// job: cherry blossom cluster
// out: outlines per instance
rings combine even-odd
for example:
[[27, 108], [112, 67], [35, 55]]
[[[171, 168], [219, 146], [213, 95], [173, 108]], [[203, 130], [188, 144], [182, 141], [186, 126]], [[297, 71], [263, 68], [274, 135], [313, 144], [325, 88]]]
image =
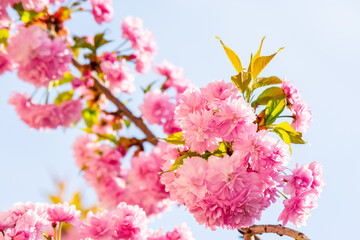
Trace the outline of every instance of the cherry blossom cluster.
[[34, 85], [35, 87], [48, 86], [49, 82], [53, 80], [62, 79], [65, 72], [69, 70], [72, 54], [70, 50], [67, 46], [64, 40], [60, 38], [50, 39], [47, 33], [40, 28], [34, 25], [28, 27], [20, 26], [16, 34], [8, 39], [8, 45], [7, 50], [10, 57], [12, 59], [18, 64], [18, 74], [19, 78]]
[[[292, 194], [292, 198], [284, 201], [285, 209], [279, 218], [286, 224], [289, 220], [299, 226], [304, 223], [305, 217], [315, 205], [306, 202], [311, 194], [305, 194], [302, 190], [303, 185], [294, 178], [283, 174], [290, 159], [288, 152], [289, 147], [269, 135], [269, 130], [259, 130], [255, 122], [257, 118], [254, 110], [239, 94], [239, 90], [231, 83], [226, 83], [222, 80], [213, 82], [202, 88], [189, 88], [180, 96], [178, 105], [175, 110], [175, 120], [181, 128], [185, 145], [171, 156], [167, 156], [167, 161], [163, 167], [164, 173], [160, 179], [170, 193], [171, 199], [185, 205], [199, 223], [211, 228], [224, 227], [231, 229], [252, 226], [256, 220], [260, 220], [262, 212], [274, 202], [279, 195], [279, 189], [287, 182], [284, 193]], [[316, 179], [313, 185], [309, 183], [318, 193], [323, 185], [320, 165], [315, 162], [309, 165], [316, 170], [310, 173], [312, 178]], [[303, 208], [295, 203], [293, 199], [305, 202]], [[291, 182], [292, 189], [296, 189], [296, 195], [291, 191], [289, 191]], [[182, 165], [178, 160], [182, 158]]]
[[[169, 135], [181, 131], [179, 125], [175, 123], [174, 115], [174, 111], [176, 106], [179, 94], [183, 93], [187, 88], [193, 86], [184, 76], [183, 70], [175, 66], [166, 60], [161, 64], [155, 66], [155, 71], [160, 75], [166, 77], [165, 81], [162, 85], [161, 89], [157, 89], [152, 91], [147, 91], [144, 97], [144, 103], [138, 107], [140, 108], [142, 114], [142, 118], [146, 120], [150, 124], [155, 124], [162, 125], [164, 133]], [[170, 97], [167, 90], [172, 88], [175, 89], [177, 94], [174, 98]]]
[[289, 221], [293, 223], [299, 228], [300, 226], [304, 224], [306, 220], [309, 216], [309, 211], [317, 206], [316, 201], [325, 185], [322, 175], [322, 169], [320, 164], [316, 162], [313, 162], [308, 165], [307, 164], [300, 166], [296, 165], [295, 169], [292, 171], [292, 175], [285, 176], [284, 179], [286, 181], [286, 185], [284, 187], [284, 193], [292, 195], [290, 199], [284, 199], [284, 209], [280, 215], [278, 220], [283, 222], [284, 225]]
[[131, 169], [127, 169], [122, 166], [121, 160], [124, 155], [123, 149], [115, 149], [107, 144], [96, 143], [87, 136], [77, 138], [73, 147], [77, 166], [84, 171], [84, 177], [96, 191], [100, 202], [100, 206], [110, 209], [116, 207], [118, 203], [123, 201], [129, 204], [138, 205], [144, 209], [148, 216], [155, 215], [168, 208], [171, 203], [169, 200], [169, 194], [165, 190], [165, 186], [160, 183], [159, 173], [164, 162], [162, 156], [166, 148], [165, 143], [161, 143], [153, 149], [152, 153], [148, 154], [140, 152], [138, 156], [134, 156], [131, 160]]
[[288, 105], [288, 107], [293, 115], [294, 116], [294, 120], [293, 120], [291, 125], [293, 128], [295, 130], [302, 133], [305, 133], [308, 127], [309, 127], [312, 120], [311, 113], [310, 109], [306, 102], [303, 100], [299, 90], [293, 87], [291, 82], [287, 81], [283, 81], [282, 86], [281, 86], [283, 90], [287, 97], [286, 97]]
[[105, 210], [94, 213], [92, 211], [88, 212], [85, 219], [80, 218], [81, 211], [76, 210], [75, 205], [70, 205], [66, 202], [61, 204], [27, 203], [18, 203], [14, 205], [12, 209], [6, 212], [0, 212], [0, 232], [2, 232], [0, 239], [6, 240], [19, 239], [36, 240], [40, 239], [55, 240], [60, 240], [62, 228], [62, 224], [66, 223], [76, 227], [76, 232], [64, 232], [63, 239], [80, 240], [122, 239], [145, 240], [192, 240], [194, 239], [188, 228], [185, 224], [175, 227], [173, 231], [168, 232], [164, 235], [161, 234], [161, 229], [155, 232], [147, 228], [148, 221], [145, 212], [137, 206], [132, 206], [122, 202], [118, 204], [114, 210], [110, 211]]
[[132, 47], [135, 51], [134, 55], [136, 66], [136, 70], [140, 73], [146, 74], [150, 68], [158, 48], [151, 31], [144, 29], [142, 19], [136, 18], [129, 16], [122, 20], [122, 37], [125, 39], [131, 41]]
[[71, 100], [63, 102], [59, 106], [55, 104], [49, 104], [43, 105], [39, 104], [35, 104], [31, 101], [30, 97], [26, 94], [13, 93], [12, 97], [9, 100], [9, 104], [13, 104], [17, 113], [20, 117], [23, 122], [27, 124], [31, 128], [38, 129], [55, 129], [59, 126], [66, 128], [75, 123], [82, 119], [81, 115], [82, 105], [80, 100]]

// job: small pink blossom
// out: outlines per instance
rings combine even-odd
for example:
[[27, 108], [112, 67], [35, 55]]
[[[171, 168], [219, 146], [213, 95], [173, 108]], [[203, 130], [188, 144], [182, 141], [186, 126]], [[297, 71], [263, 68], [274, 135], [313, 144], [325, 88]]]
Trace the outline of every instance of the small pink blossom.
[[193, 205], [197, 200], [197, 199], [201, 199], [205, 197], [206, 191], [206, 184], [205, 180], [207, 167], [207, 162], [203, 158], [197, 157], [190, 157], [192, 158], [187, 158], [183, 160], [184, 164], [177, 170], [179, 177], [175, 179], [174, 186], [176, 189], [177, 200], [180, 202], [185, 202], [189, 205]]
[[90, 0], [90, 2], [92, 5], [92, 13], [97, 23], [100, 24], [104, 22], [109, 22], [112, 20], [113, 14], [112, 0]]
[[183, 132], [183, 137], [185, 140], [185, 145], [189, 147], [192, 150], [197, 152], [201, 154], [207, 150], [211, 152], [218, 148], [221, 138], [218, 137], [219, 135], [214, 126], [216, 124], [214, 120], [214, 115], [212, 111], [201, 110], [201, 111], [188, 114], [187, 119], [181, 122], [180, 126]]
[[294, 170], [292, 171], [292, 175], [285, 176], [284, 179], [286, 180], [286, 184], [284, 188], [284, 193], [289, 194], [294, 194], [292, 193], [298, 194], [307, 190], [309, 190], [312, 185], [313, 181], [313, 175], [312, 171], [308, 168], [308, 165], [304, 165], [300, 166], [296, 165]]
[[299, 100], [301, 99], [301, 96], [299, 91], [293, 86], [291, 81], [285, 81], [285, 78], [284, 80], [281, 87], [284, 92], [284, 93], [289, 104], [293, 105], [294, 104]]
[[177, 124], [181, 125], [182, 122], [187, 119], [189, 114], [192, 113], [199, 111], [205, 108], [205, 100], [203, 99], [199, 89], [194, 87], [189, 87], [184, 93], [180, 95], [178, 100], [178, 104], [175, 110], [175, 117], [174, 117]]
[[37, 129], [55, 129], [59, 126], [68, 127], [70, 124], [80, 120], [81, 118], [81, 110], [82, 106], [79, 100], [72, 100], [64, 102], [59, 106], [52, 104], [41, 105], [32, 103], [29, 98], [26, 94], [22, 94], [14, 93], [9, 100], [9, 104], [15, 105], [15, 109], [21, 120], [26, 123], [29, 127]]
[[122, 24], [123, 38], [128, 40], [132, 43], [132, 47], [135, 51], [135, 56], [136, 70], [140, 73], [144, 74], [149, 70], [154, 58], [158, 48], [153, 36], [152, 32], [144, 29], [141, 19], [129, 16], [122, 20]]
[[82, 104], [80, 100], [80, 99], [76, 100], [72, 100], [61, 103], [60, 108], [64, 118], [63, 117], [62, 123], [61, 125], [66, 128], [67, 127], [68, 127], [72, 124], [80, 120], [81, 120], [82, 116], [81, 112], [82, 110]]
[[8, 71], [12, 71], [16, 66], [15, 62], [9, 57], [8, 53], [4, 50], [3, 46], [0, 45], [0, 75], [4, 74], [4, 72]]
[[115, 92], [122, 92], [131, 93], [135, 91], [135, 87], [133, 83], [134, 79], [134, 77], [130, 72], [126, 65], [126, 62], [123, 58], [120, 62], [106, 61], [102, 61], [101, 65], [101, 69], [105, 74], [105, 80], [109, 81], [109, 89]]
[[291, 125], [295, 131], [303, 133], [306, 133], [307, 128], [309, 127], [312, 120], [311, 113], [310, 109], [306, 103], [307, 102], [301, 101], [303, 100], [299, 100], [291, 107], [291, 111], [293, 114], [295, 119], [293, 121]]
[[164, 76], [167, 78], [164, 84], [165, 88], [167, 88], [174, 87], [177, 91], [179, 94], [184, 92], [191, 84], [184, 76], [183, 69], [176, 67], [170, 63], [166, 61], [165, 61], [160, 65], [155, 66], [155, 71], [159, 74]]
[[51, 222], [64, 222], [68, 223], [73, 224], [78, 221], [78, 219], [80, 216], [81, 212], [77, 210], [76, 209], [75, 205], [68, 205], [70, 204], [66, 202], [64, 203], [59, 203], [55, 205], [52, 205], [47, 209], [48, 219]]
[[33, 84], [38, 88], [42, 86], [47, 86], [50, 81], [63, 78], [64, 73], [69, 70], [69, 68], [71, 61], [72, 55], [65, 42], [60, 38], [55, 38], [52, 40], [48, 37], [47, 33], [35, 25], [29, 26], [31, 27], [20, 26], [16, 35], [9, 38], [8, 41], [8, 46], [7, 50], [9, 55], [15, 62], [19, 64], [18, 73], [19, 78], [25, 81]]
[[278, 221], [282, 221], [284, 226], [290, 221], [291, 222], [298, 228], [305, 224], [306, 219], [310, 216], [310, 210], [311, 210], [317, 207], [316, 200], [317, 199], [316, 194], [311, 191], [307, 192], [305, 192], [300, 195], [292, 195], [292, 197], [283, 201], [284, 205], [284, 209], [281, 213], [278, 219]]
[[237, 98], [239, 91], [235, 86], [234, 84], [230, 83], [225, 83], [223, 79], [219, 81], [215, 81], [210, 83], [205, 87], [201, 88], [201, 94], [204, 99], [209, 103], [207, 105], [210, 109], [215, 110], [220, 110], [220, 104], [224, 101], [229, 98]]
[[7, 12], [5, 6], [3, 9], [0, 4], [0, 29], [7, 28], [9, 27], [12, 22], [12, 21]]
[[142, 113], [142, 118], [147, 120], [150, 124], [161, 124], [166, 120], [171, 118], [174, 112], [175, 106], [174, 104], [170, 102], [170, 97], [166, 95], [166, 93], [159, 90], [154, 90], [156, 91], [148, 91], [145, 95], [143, 104], [139, 106], [139, 108]]
[[219, 112], [216, 113], [214, 119], [216, 122], [219, 133], [225, 141], [231, 142], [240, 137], [246, 131], [256, 118], [253, 108], [242, 98], [234, 99], [229, 98], [225, 101], [223, 101], [219, 107]]

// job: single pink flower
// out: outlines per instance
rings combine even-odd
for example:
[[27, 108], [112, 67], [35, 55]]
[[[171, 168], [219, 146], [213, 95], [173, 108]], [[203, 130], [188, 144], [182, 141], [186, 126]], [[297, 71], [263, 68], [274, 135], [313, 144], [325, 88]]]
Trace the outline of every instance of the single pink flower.
[[170, 102], [170, 97], [164, 92], [159, 91], [161, 90], [157, 90], [153, 91], [148, 91], [145, 95], [143, 104], [139, 106], [139, 108], [142, 113], [142, 118], [147, 120], [150, 124], [157, 124], [161, 125], [166, 120], [171, 118], [174, 112], [175, 106], [174, 104]]
[[113, 14], [112, 0], [90, 0], [90, 2], [92, 5], [92, 13], [97, 23], [100, 24], [104, 22], [109, 22], [112, 20]]
[[81, 212], [77, 210], [75, 205], [68, 205], [70, 204], [66, 202], [64, 203], [59, 203], [55, 205], [52, 205], [47, 209], [48, 219], [51, 222], [64, 222], [69, 223], [74, 225], [77, 221], [78, 223], [78, 219], [80, 216]]

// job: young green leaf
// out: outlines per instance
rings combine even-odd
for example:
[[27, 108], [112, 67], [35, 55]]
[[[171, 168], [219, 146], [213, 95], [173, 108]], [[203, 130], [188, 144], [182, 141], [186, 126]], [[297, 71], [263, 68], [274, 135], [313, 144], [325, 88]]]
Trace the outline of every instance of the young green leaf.
[[268, 103], [265, 112], [265, 126], [268, 126], [274, 122], [277, 118], [283, 111], [285, 108], [286, 103], [284, 98], [274, 98], [276, 99], [271, 99]]
[[261, 72], [274, 57], [279, 51], [283, 49], [284, 48], [280, 48], [277, 52], [269, 56], [265, 56], [259, 57], [255, 59], [252, 67], [252, 72], [251, 72], [253, 79], [257, 79], [258, 76]]
[[285, 98], [285, 95], [283, 91], [280, 87], [270, 87], [263, 91], [254, 102], [252, 102], [251, 106], [253, 107], [257, 105], [266, 105], [269, 101], [270, 99], [275, 98]]
[[176, 145], [184, 145], [185, 143], [185, 141], [182, 136], [182, 132], [178, 132], [173, 134], [172, 134], [167, 137], [169, 138], [163, 139], [168, 143]]
[[240, 60], [236, 53], [232, 50], [223, 44], [223, 43], [219, 37], [215, 37], [220, 40], [220, 42], [222, 45], [229, 59], [234, 67], [238, 73], [242, 72], [242, 65]]
[[251, 80], [251, 75], [250, 73], [242, 72], [238, 73], [240, 74], [231, 77], [232, 82], [233, 82], [242, 93], [246, 93], [244, 92], [249, 89], [249, 85]]
[[105, 45], [105, 44], [111, 42], [107, 40], [104, 37], [104, 33], [100, 33], [96, 35], [95, 34], [94, 41], [94, 45], [95, 49], [97, 49], [102, 46]]
[[131, 124], [131, 121], [127, 120], [128, 119], [123, 119], [124, 123], [127, 128], [129, 128]]
[[289, 145], [290, 152], [292, 153], [291, 148], [291, 143], [296, 144], [303, 144], [307, 143], [302, 139], [302, 134], [295, 131], [288, 122], [284, 122], [277, 125], [273, 128], [273, 131], [279, 135], [283, 140], [285, 143]]
[[86, 124], [88, 128], [92, 128], [92, 126], [98, 122], [98, 113], [99, 113], [98, 109], [93, 110], [89, 108], [87, 108], [82, 111], [82, 117], [84, 118], [85, 124]]
[[75, 78], [70, 72], [66, 72], [65, 74], [64, 72], [64, 76], [63, 79], [54, 81], [53, 87], [54, 85], [54, 87], [57, 86], [68, 83], [71, 83], [74, 78]]
[[70, 90], [65, 92], [60, 93], [54, 101], [54, 104], [59, 105], [61, 105], [61, 103], [67, 101], [72, 100], [73, 94], [74, 94], [74, 90]]
[[7, 40], [9, 36], [9, 30], [5, 28], [4, 29], [0, 29], [0, 44], [3, 44], [6, 48], [7, 46]]
[[254, 90], [261, 87], [271, 85], [277, 84], [281, 84], [282, 82], [282, 80], [275, 76], [270, 76], [272, 77], [262, 78], [258, 78], [254, 84], [252, 88], [252, 90]]

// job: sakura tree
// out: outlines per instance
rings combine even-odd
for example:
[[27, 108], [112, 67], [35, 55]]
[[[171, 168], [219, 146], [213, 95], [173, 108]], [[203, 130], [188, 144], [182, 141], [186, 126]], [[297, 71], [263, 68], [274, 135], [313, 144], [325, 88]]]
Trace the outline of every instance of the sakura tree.
[[[281, 49], [269, 56], [260, 56], [264, 38], [256, 54], [252, 55], [248, 67], [244, 68], [237, 54], [219, 40], [236, 71], [231, 80], [214, 81], [201, 88], [194, 86], [185, 78], [183, 70], [166, 61], [160, 64], [152, 63], [158, 48], [151, 31], [145, 28], [141, 19], [129, 16], [121, 21], [122, 39], [108, 40], [105, 31], [92, 36], [79, 36], [63, 26], [76, 12], [85, 12], [90, 5], [92, 16], [98, 24], [112, 20], [113, 12], [111, 0], [67, 0], [5, 0], [0, 2], [0, 75], [7, 71], [16, 71], [19, 78], [35, 87], [34, 93], [13, 93], [9, 101], [25, 125], [38, 131], [74, 127], [84, 133], [73, 143], [74, 159], [84, 178], [97, 193], [99, 204], [91, 209], [84, 209], [78, 199], [69, 203], [59, 198], [53, 198], [53, 203], [17, 203], [10, 211], [0, 212], [0, 239], [85, 239], [140, 239], [157, 240], [194, 239], [185, 223], [164, 234], [160, 230], [154, 231], [147, 227], [148, 220], [170, 208], [173, 203], [184, 205], [198, 223], [213, 230], [220, 228], [239, 231], [245, 239], [259, 239], [258, 235], [269, 232], [292, 237], [296, 239], [309, 239], [302, 233], [284, 226], [290, 221], [298, 228], [304, 224], [324, 186], [321, 165], [317, 162], [301, 165], [296, 164], [294, 169], [287, 168], [291, 158], [291, 144], [304, 144], [303, 135], [311, 123], [311, 111], [299, 92], [290, 81], [282, 80], [276, 76], [260, 77], [262, 71]], [[147, 74], [152, 68], [161, 78], [144, 88], [144, 101], [138, 108], [142, 115], [137, 117], [122, 99], [125, 94], [132, 95], [135, 91], [135, 74]], [[284, 225], [254, 225], [256, 220], [261, 220], [262, 212], [279, 199], [283, 199], [284, 208], [277, 219]], [[131, 137], [123, 130], [134, 124], [142, 133]], [[118, 47], [112, 51], [104, 50], [109, 42], [119, 42]], [[163, 131], [152, 132], [149, 126], [155, 124], [160, 126]], [[123, 158], [131, 158], [131, 167], [127, 168], [122, 163]], [[151, 152], [145, 152], [144, 143], [153, 145]], [[16, 17], [10, 18], [7, 12], [13, 12]]]

